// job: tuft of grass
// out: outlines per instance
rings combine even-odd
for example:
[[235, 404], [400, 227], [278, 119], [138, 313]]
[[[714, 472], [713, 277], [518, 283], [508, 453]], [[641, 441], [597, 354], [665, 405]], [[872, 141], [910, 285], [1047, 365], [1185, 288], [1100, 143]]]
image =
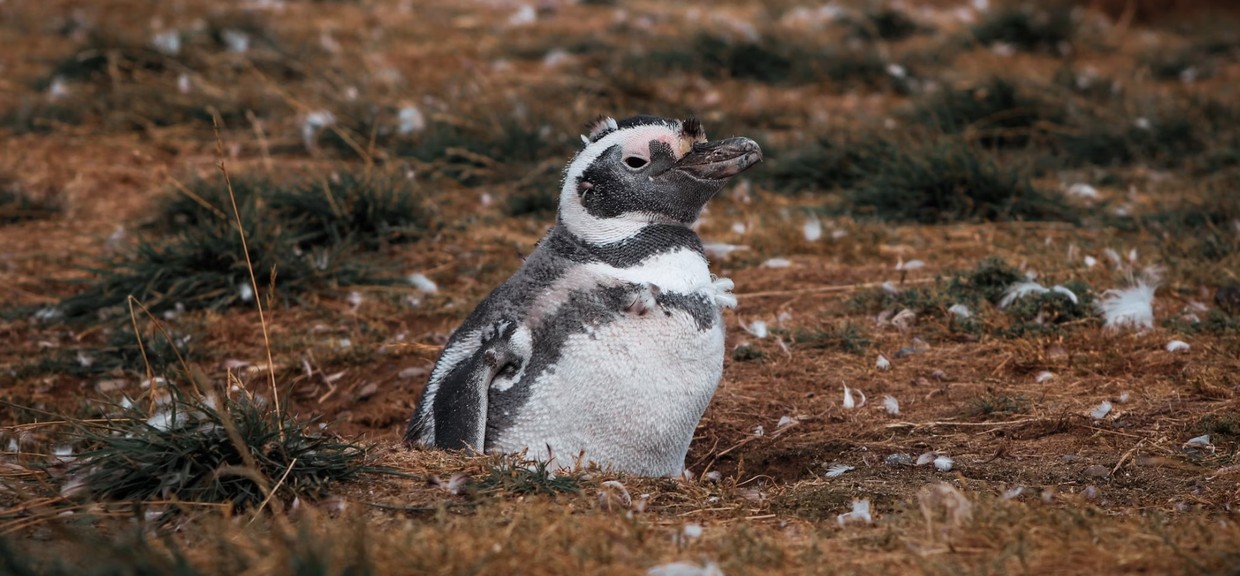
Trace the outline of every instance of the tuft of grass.
[[887, 71], [888, 62], [871, 46], [851, 48], [822, 47], [791, 40], [776, 34], [767, 34], [756, 40], [730, 38], [719, 34], [700, 32], [689, 43], [629, 56], [624, 63], [623, 68], [650, 74], [677, 72], [695, 73], [710, 79], [725, 78], [754, 81], [774, 85], [802, 85], [826, 80], [853, 88], [888, 89], [905, 93], [909, 88], [905, 80], [891, 76]]
[[759, 360], [765, 357], [765, 353], [761, 350], [748, 345], [743, 345], [735, 347], [731, 354], [732, 361], [743, 362]]
[[[85, 290], [62, 301], [59, 306], [66, 319], [83, 319], [96, 315], [104, 318], [120, 316], [127, 307], [128, 298], [132, 296], [156, 313], [182, 306], [186, 309], [222, 309], [248, 303], [252, 298], [243, 244], [234, 224], [225, 222], [214, 222], [183, 230], [170, 237], [142, 241], [130, 251], [108, 258], [92, 271], [96, 276], [88, 282]], [[353, 245], [337, 245], [302, 251], [297, 245], [307, 238], [290, 235], [280, 224], [263, 218], [251, 210], [241, 216], [254, 268], [260, 277], [278, 288], [285, 303], [298, 301], [301, 296], [349, 285], [392, 283], [396, 280], [383, 274], [376, 263], [357, 258]], [[276, 299], [276, 293], [270, 291], [262, 295], [268, 300]]]
[[847, 27], [852, 35], [860, 39], [869, 40], [880, 39], [886, 41], [897, 41], [905, 39], [923, 31], [923, 27], [911, 18], [904, 11], [884, 5], [865, 9], [860, 14], [842, 19], [841, 23]]
[[1095, 317], [1093, 304], [1094, 299], [1088, 285], [1079, 279], [1062, 284], [1077, 296], [1075, 304], [1067, 295], [1054, 291], [1050, 291], [1040, 294], [1027, 296], [1018, 300], [1008, 307], [1007, 311], [1014, 324], [1009, 328], [1000, 333], [1012, 337], [1021, 337], [1027, 334], [1053, 333], [1058, 325], [1087, 319]]
[[930, 96], [916, 107], [913, 114], [920, 122], [947, 133], [962, 133], [987, 147], [1019, 147], [1027, 145], [1043, 123], [1062, 123], [1062, 112], [1052, 109], [1045, 102], [1022, 93], [1011, 80], [996, 76], [978, 85], [943, 91]]
[[[296, 302], [305, 294], [333, 290], [343, 285], [388, 284], [398, 281], [385, 270], [387, 265], [365, 254], [389, 244], [418, 240], [427, 232], [431, 213], [409, 180], [375, 174], [361, 176], [345, 173], [292, 185], [273, 185], [261, 179], [236, 178], [233, 185], [254, 268], [261, 281], [278, 288], [285, 302]], [[126, 307], [130, 294], [156, 313], [182, 306], [186, 309], [222, 309], [247, 303], [251, 297], [243, 244], [235, 224], [227, 189], [222, 183], [195, 180], [166, 198], [151, 226], [157, 237], [145, 239], [129, 250], [108, 259], [92, 270], [97, 275], [82, 292], [61, 302], [61, 309], [67, 318], [83, 318], [96, 313], [115, 314]]]
[[1190, 117], [1180, 114], [1168, 113], [1152, 117], [1138, 119], [1130, 118], [1121, 119], [1096, 117], [1084, 119], [1082, 129], [1060, 134], [1056, 141], [1061, 161], [1070, 167], [1088, 164], [1100, 166], [1130, 165], [1139, 162], [1146, 162], [1159, 167], [1174, 167], [1182, 165], [1186, 159], [1200, 154], [1208, 148], [1199, 126]]
[[300, 421], [272, 409], [266, 402], [241, 394], [236, 397], [200, 396], [169, 385], [170, 394], [151, 416], [135, 408], [124, 408], [103, 427], [81, 425], [81, 439], [89, 448], [79, 456], [67, 477], [97, 498], [116, 500], [174, 499], [183, 501], [229, 503], [241, 509], [261, 504], [274, 490], [274, 497], [319, 497], [333, 484], [353, 479], [368, 469], [367, 447], [340, 441], [320, 431], [315, 420]]
[[64, 207], [58, 196], [49, 195], [35, 195], [26, 189], [17, 178], [9, 174], [0, 173], [0, 225], [11, 224], [33, 220], [40, 220], [53, 218], [64, 212]]
[[1205, 434], [1209, 434], [1213, 437], [1229, 440], [1240, 440], [1240, 417], [1234, 413], [1224, 413], [1220, 414], [1208, 414], [1199, 419], [1194, 428], [1201, 433]]
[[517, 456], [507, 456], [489, 470], [488, 474], [477, 483], [477, 489], [482, 492], [501, 492], [517, 495], [545, 495], [552, 496], [563, 493], [577, 494], [581, 489], [581, 480], [577, 475], [551, 470], [549, 462], [536, 460], [525, 460]]
[[1067, 204], [1061, 196], [1044, 193], [1033, 186], [1028, 176], [1017, 169], [1001, 165], [997, 159], [956, 138], [944, 138], [933, 142], [876, 148], [877, 153], [863, 158], [861, 168], [866, 176], [845, 192], [846, 206], [860, 214], [890, 221], [932, 224], [964, 220], [1004, 221], [1009, 220], [1036, 220], [1077, 221], [1076, 210]]
[[945, 313], [952, 304], [963, 304], [974, 307], [983, 302], [996, 303], [1011, 285], [1026, 278], [1016, 269], [999, 257], [987, 257], [970, 270], [949, 272], [945, 282], [939, 277], [933, 286], [912, 287], [893, 293], [878, 289], [860, 293], [851, 300], [854, 306], [872, 312], [895, 307], [909, 308], [919, 313], [932, 312]]
[[987, 389], [984, 393], [970, 400], [961, 411], [962, 416], [973, 418], [985, 418], [997, 416], [1007, 416], [1028, 413], [1029, 401], [1021, 395], [1013, 395], [1006, 392], [998, 392], [992, 389]]
[[1076, 32], [1076, 26], [1070, 6], [1059, 4], [1053, 4], [1049, 6], [1034, 7], [1029, 5], [1004, 7], [991, 12], [987, 17], [972, 28], [971, 32], [976, 41], [987, 46], [1002, 43], [1024, 51], [1058, 52], [1061, 44], [1073, 42]]
[[44, 375], [63, 374], [78, 377], [92, 377], [127, 369], [137, 372], [143, 372], [147, 360], [156, 371], [171, 371], [180, 370], [180, 360], [193, 361], [200, 356], [195, 344], [196, 331], [186, 331], [183, 326], [168, 329], [171, 341], [152, 325], [142, 331], [141, 343], [128, 326], [122, 328], [104, 329], [107, 334], [104, 343], [73, 348], [62, 348], [39, 355], [19, 367], [15, 375], [18, 379]]
[[861, 326], [852, 322], [843, 322], [822, 330], [809, 330], [799, 329], [793, 335], [793, 341], [794, 345], [817, 350], [839, 350], [854, 354], [863, 354], [871, 345], [871, 341], [868, 335]]
[[762, 173], [774, 189], [786, 193], [796, 193], [831, 190], [851, 185], [864, 177], [861, 167], [866, 157], [882, 151], [875, 148], [882, 146], [881, 142], [872, 140], [857, 142], [844, 141], [823, 137], [811, 145], [801, 147], [781, 155], [776, 155], [777, 161]]
[[355, 243], [371, 251], [385, 245], [416, 241], [429, 231], [430, 213], [427, 205], [409, 179], [375, 173], [362, 175], [344, 171], [319, 180], [310, 180], [295, 186], [280, 186], [270, 189], [266, 196], [267, 206], [273, 214], [290, 222], [296, 229], [302, 248]]

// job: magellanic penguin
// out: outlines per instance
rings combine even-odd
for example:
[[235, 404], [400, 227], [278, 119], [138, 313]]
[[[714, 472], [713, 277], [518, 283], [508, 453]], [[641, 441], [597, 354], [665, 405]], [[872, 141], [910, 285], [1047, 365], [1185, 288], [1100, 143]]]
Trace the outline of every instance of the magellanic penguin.
[[679, 476], [694, 431], [722, 377], [725, 338], [720, 308], [735, 306], [731, 280], [712, 277], [700, 238], [690, 228], [706, 203], [732, 178], [762, 160], [761, 148], [747, 137], [708, 141], [700, 122], [639, 115], [619, 122], [603, 117], [591, 124], [583, 146], [567, 167], [560, 194], [557, 221], [513, 276], [492, 292], [451, 336], [434, 368], [405, 435], [407, 444], [527, 455], [565, 466], [581, 457], [617, 471], [646, 476]]

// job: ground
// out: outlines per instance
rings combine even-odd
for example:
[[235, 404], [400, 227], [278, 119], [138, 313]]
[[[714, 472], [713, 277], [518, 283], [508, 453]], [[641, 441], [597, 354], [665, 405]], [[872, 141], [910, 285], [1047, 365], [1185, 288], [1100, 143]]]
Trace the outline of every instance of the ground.
[[[956, 3], [944, 1], [869, 3], [470, 2], [33, 2], [0, 3], [0, 66], [0, 448], [0, 565], [5, 573], [672, 573], [1240, 573], [1240, 203], [1234, 197], [1240, 177], [1240, 14], [1223, 2]], [[518, 265], [553, 221], [558, 176], [589, 119], [638, 113], [699, 117], [712, 137], [743, 134], [761, 142], [767, 160], [712, 200], [698, 227], [717, 275], [734, 279], [739, 306], [728, 313], [725, 376], [695, 435], [684, 479], [638, 479], [587, 465], [552, 473], [527, 460], [406, 449], [399, 440], [439, 349], [467, 313]], [[1118, 298], [1134, 299], [1137, 321], [1124, 326], [1100, 310]], [[1023, 280], [1043, 287], [1001, 307], [1004, 293]], [[1147, 315], [1140, 295], [1113, 293], [1144, 283], [1157, 287]], [[198, 454], [186, 438], [216, 434], [222, 444]], [[133, 438], [170, 438], [161, 452]], [[188, 471], [208, 460], [208, 473], [191, 484]], [[211, 458], [245, 444], [247, 456]]]

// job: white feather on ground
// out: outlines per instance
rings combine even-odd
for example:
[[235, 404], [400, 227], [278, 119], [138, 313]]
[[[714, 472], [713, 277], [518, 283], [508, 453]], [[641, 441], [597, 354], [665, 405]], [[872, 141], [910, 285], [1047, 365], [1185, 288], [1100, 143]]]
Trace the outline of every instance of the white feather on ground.
[[1129, 328], [1143, 330], [1153, 328], [1154, 321], [1152, 305], [1157, 285], [1139, 279], [1135, 286], [1128, 288], [1107, 290], [1095, 305], [1104, 318], [1104, 330], [1113, 331]]
[[1035, 295], [1044, 293], [1048, 291], [1046, 288], [1037, 282], [1028, 281], [1026, 282], [1018, 282], [1010, 286], [1005, 292], [999, 303], [999, 308], [1006, 308], [1019, 299], [1031, 294]]
[[1100, 420], [1106, 417], [1112, 411], [1112, 403], [1105, 399], [1090, 412], [1090, 417], [1095, 420]]
[[885, 395], [883, 399], [883, 405], [887, 412], [892, 415], [899, 415], [900, 411], [899, 403], [897, 399], [889, 395]]
[[824, 476], [828, 478], [836, 478], [841, 476], [846, 473], [855, 469], [855, 467], [844, 464], [835, 464], [830, 466]]
[[1028, 295], [1038, 295], [1050, 292], [1062, 294], [1075, 304], [1080, 303], [1077, 295], [1069, 289], [1061, 285], [1056, 285], [1048, 289], [1036, 282], [1030, 281], [1025, 282], [1018, 282], [1010, 286], [999, 303], [999, 308], [1007, 308], [1016, 301]]
[[841, 526], [851, 523], [860, 523], [869, 524], [873, 522], [870, 510], [870, 501], [867, 499], [853, 500], [851, 511], [837, 516], [837, 523]]

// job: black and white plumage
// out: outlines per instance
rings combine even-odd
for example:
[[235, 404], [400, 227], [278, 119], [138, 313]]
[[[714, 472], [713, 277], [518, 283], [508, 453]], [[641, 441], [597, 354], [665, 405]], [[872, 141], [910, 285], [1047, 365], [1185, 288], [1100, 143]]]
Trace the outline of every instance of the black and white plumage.
[[711, 276], [700, 238], [689, 228], [707, 201], [732, 177], [762, 160], [758, 145], [745, 137], [708, 142], [698, 122], [639, 116], [620, 121], [601, 117], [582, 138], [585, 144], [566, 168], [556, 223], [516, 273], [487, 297], [450, 338], [429, 378], [405, 436], [409, 444], [505, 453], [521, 452], [567, 465], [584, 453], [585, 459], [628, 473], [653, 476], [680, 475], [693, 433], [722, 376], [724, 341], [721, 307], [735, 306], [731, 281]]

